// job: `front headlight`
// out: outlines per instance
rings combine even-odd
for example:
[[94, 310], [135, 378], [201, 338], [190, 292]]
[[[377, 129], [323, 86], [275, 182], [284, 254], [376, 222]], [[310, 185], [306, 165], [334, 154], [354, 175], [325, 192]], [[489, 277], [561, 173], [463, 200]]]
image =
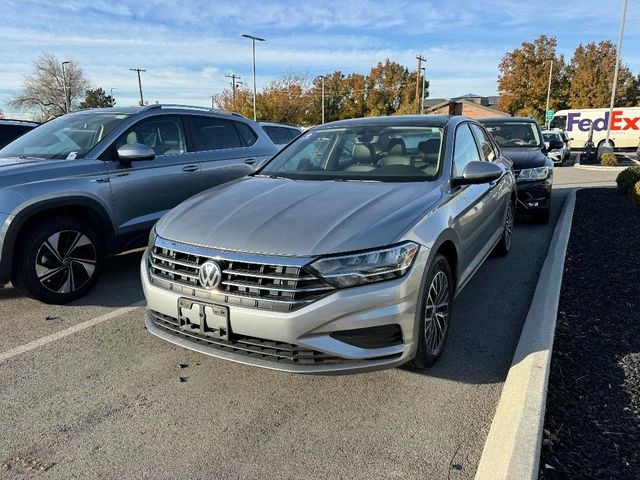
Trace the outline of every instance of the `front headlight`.
[[418, 245], [412, 242], [407, 242], [396, 246], [350, 255], [321, 258], [311, 264], [306, 268], [339, 288], [355, 286], [401, 277], [409, 270], [419, 249]]
[[544, 180], [549, 176], [550, 172], [550, 168], [546, 166], [543, 167], [522, 169], [518, 177], [518, 181], [529, 181]]

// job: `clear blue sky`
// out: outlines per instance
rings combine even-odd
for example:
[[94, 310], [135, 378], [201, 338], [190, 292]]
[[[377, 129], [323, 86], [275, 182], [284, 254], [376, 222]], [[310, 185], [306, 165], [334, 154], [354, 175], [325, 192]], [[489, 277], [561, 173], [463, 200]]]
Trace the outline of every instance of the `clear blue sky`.
[[[6, 103], [21, 86], [23, 76], [32, 70], [32, 62], [42, 51], [50, 51], [61, 59], [72, 59], [79, 63], [93, 84], [108, 91], [111, 87], [120, 106], [137, 102], [137, 79], [129, 67], [147, 68], [142, 81], [146, 98], [152, 101], [210, 105], [209, 96], [219, 92], [229, 83], [223, 74], [234, 72], [251, 82], [251, 43], [240, 35], [250, 33], [266, 38], [267, 42], [259, 44], [257, 53], [258, 85], [262, 84], [283, 73], [291, 71], [316, 75], [336, 70], [366, 72], [379, 61], [390, 58], [415, 70], [415, 55], [421, 53], [428, 58], [427, 74], [431, 84], [431, 97], [455, 96], [471, 92], [485, 95], [496, 94], [497, 66], [504, 53], [541, 34], [557, 37], [560, 52], [570, 57], [577, 44], [606, 39], [617, 40], [622, 0], [541, 1], [529, 2], [488, 0], [467, 1], [445, 1], [299, 0], [289, 1], [263, 0], [252, 2], [242, 0], [210, 1], [133, 0], [129, 1], [85, 0], [3, 0], [0, 15], [0, 106], [7, 114], [13, 114]], [[637, 74], [640, 68], [640, 1], [630, 0], [622, 60]]]

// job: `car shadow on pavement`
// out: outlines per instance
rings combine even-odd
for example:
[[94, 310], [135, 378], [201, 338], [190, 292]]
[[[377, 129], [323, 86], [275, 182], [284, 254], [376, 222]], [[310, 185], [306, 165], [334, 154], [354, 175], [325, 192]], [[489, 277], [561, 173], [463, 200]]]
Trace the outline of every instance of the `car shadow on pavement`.
[[94, 289], [84, 297], [69, 304], [69, 306], [87, 306], [120, 307], [129, 306], [144, 299], [140, 278], [139, 267], [143, 251], [141, 248], [108, 258], [102, 275]]

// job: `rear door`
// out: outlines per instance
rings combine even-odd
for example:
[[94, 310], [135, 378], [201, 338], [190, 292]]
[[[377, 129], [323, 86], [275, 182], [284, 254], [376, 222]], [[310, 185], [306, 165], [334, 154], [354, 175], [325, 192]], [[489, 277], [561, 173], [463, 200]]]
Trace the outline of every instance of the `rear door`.
[[[201, 179], [200, 168], [195, 153], [189, 151], [182, 117], [178, 115], [160, 115], [145, 118], [136, 123], [121, 135], [102, 156], [108, 168], [118, 226], [121, 234], [134, 233], [149, 229], [164, 213], [201, 190]], [[154, 160], [142, 161], [134, 161], [127, 165], [120, 162], [117, 155], [117, 149], [127, 143], [140, 143], [152, 147], [156, 154]]]
[[185, 117], [188, 123], [194, 151], [195, 151], [201, 167], [202, 177], [202, 189], [206, 189], [252, 173], [255, 167], [259, 165], [263, 157], [255, 155], [253, 146], [258, 140], [258, 136], [248, 124], [238, 121], [210, 116], [189, 115]]

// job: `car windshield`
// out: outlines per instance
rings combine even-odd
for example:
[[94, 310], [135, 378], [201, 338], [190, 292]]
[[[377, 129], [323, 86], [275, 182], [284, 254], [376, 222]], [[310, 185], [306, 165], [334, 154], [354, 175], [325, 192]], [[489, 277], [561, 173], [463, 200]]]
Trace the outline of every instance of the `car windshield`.
[[304, 180], [343, 180], [394, 181], [428, 181], [436, 179], [440, 170], [442, 136], [443, 132], [441, 127], [372, 125], [350, 126], [312, 130], [301, 136], [278, 155], [260, 171], [258, 175], [283, 177]]
[[538, 129], [535, 123], [529, 122], [508, 122], [495, 123], [485, 124], [486, 128], [492, 135], [500, 147], [511, 148], [528, 148], [541, 146], [541, 141]]
[[554, 141], [558, 141], [562, 142], [563, 141], [561, 137], [558, 133], [543, 133], [543, 137], [545, 142]]
[[47, 159], [82, 158], [115, 127], [129, 116], [129, 114], [115, 113], [79, 112], [74, 114], [62, 116], [44, 124], [28, 132], [0, 150], [0, 157], [33, 157]]

